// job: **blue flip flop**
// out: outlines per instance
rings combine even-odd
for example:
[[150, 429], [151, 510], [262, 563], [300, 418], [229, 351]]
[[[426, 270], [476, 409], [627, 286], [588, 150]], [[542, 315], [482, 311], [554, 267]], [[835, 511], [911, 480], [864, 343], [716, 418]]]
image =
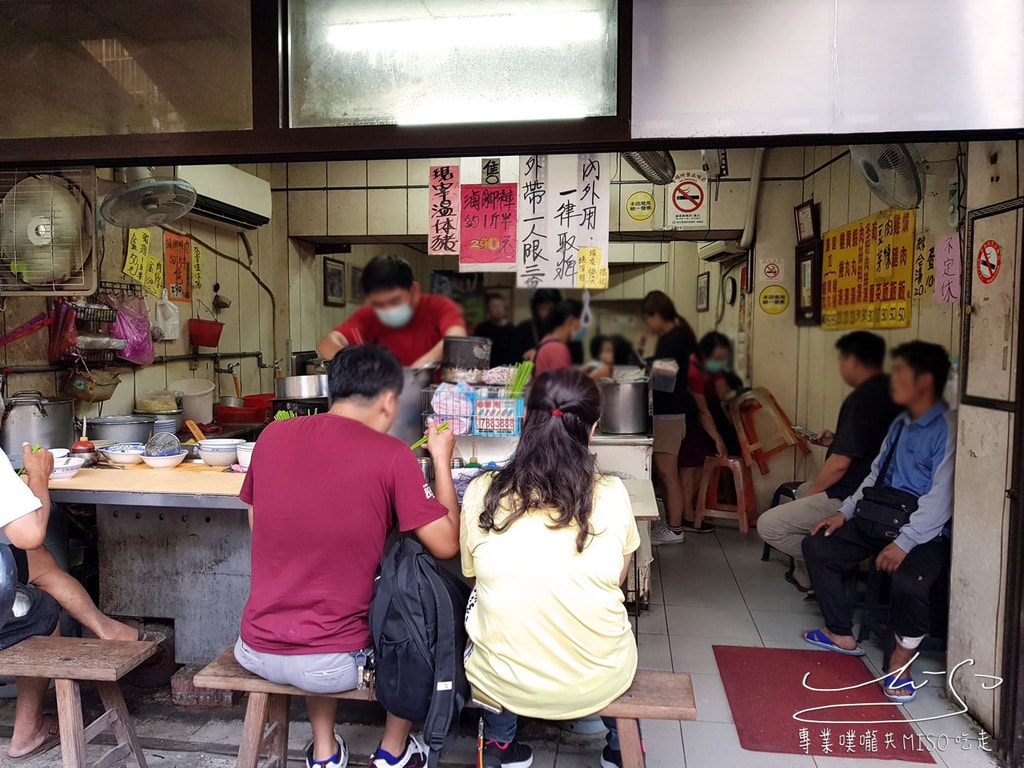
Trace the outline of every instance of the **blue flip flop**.
[[860, 657], [865, 655], [865, 651], [858, 645], [855, 649], [851, 650], [843, 649], [838, 646], [826, 635], [819, 629], [809, 631], [804, 637], [805, 642], [819, 648], [844, 655]]
[[901, 704], [905, 704], [913, 702], [916, 698], [917, 691], [912, 677], [897, 678], [895, 673], [885, 677], [883, 681], [883, 693], [889, 701]]

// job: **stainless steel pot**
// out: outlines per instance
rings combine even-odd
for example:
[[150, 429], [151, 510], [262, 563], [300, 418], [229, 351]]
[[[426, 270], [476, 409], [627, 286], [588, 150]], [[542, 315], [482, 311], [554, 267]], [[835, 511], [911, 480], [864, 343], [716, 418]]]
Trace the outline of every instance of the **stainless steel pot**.
[[3, 420], [0, 430], [0, 445], [16, 469], [22, 468], [22, 443], [27, 442], [33, 446], [38, 444], [46, 448], [70, 448], [75, 440], [74, 410], [76, 401], [69, 399], [45, 398], [39, 391], [19, 391], [5, 401]]
[[324, 375], [305, 375], [301, 376], [290, 376], [275, 379], [275, 394], [277, 399], [303, 399], [323, 397], [328, 397], [328, 377]]
[[124, 442], [147, 442], [153, 431], [155, 421], [157, 417], [153, 415], [127, 415], [93, 418], [88, 419], [88, 435], [91, 440], [113, 440], [119, 443]]
[[600, 426], [601, 431], [608, 434], [639, 434], [646, 433], [651, 409], [650, 380], [622, 381], [603, 378], [599, 383], [602, 391], [604, 403]]
[[245, 406], [243, 398], [225, 395], [219, 398], [219, 404], [223, 406], [240, 408]]

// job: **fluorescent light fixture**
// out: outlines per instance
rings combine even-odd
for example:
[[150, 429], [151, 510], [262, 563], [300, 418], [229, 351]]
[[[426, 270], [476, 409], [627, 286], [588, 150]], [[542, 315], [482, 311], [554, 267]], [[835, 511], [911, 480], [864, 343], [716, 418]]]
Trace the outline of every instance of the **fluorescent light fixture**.
[[490, 48], [515, 44], [527, 48], [551, 48], [597, 41], [607, 33], [605, 16], [597, 11], [441, 17], [329, 25], [326, 39], [338, 50], [354, 53], [363, 52], [374, 54], [393, 52], [398, 55], [428, 53], [437, 54], [449, 49]]
[[581, 102], [569, 100], [526, 100], [506, 99], [496, 102], [455, 102], [440, 98], [426, 101], [414, 107], [398, 109], [395, 122], [401, 126], [476, 123], [536, 121], [563, 119], [581, 119], [589, 114], [586, 106]]

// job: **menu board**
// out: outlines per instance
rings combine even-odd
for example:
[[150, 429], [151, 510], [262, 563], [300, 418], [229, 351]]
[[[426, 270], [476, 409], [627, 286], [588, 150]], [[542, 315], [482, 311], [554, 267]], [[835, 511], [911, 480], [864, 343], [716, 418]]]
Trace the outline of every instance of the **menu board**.
[[518, 185], [514, 183], [499, 184], [462, 184], [461, 189], [461, 231], [460, 268], [469, 267], [476, 271], [484, 271], [489, 267], [503, 267], [502, 271], [514, 269], [516, 262], [517, 209]]
[[577, 288], [580, 280], [579, 253], [581, 248], [596, 249], [587, 252], [588, 274], [591, 266], [601, 269], [607, 267], [611, 165], [606, 154], [584, 154], [580, 155], [528, 155], [521, 158], [519, 185], [517, 286], [521, 288]]
[[822, 327], [829, 329], [880, 329], [909, 327], [911, 320], [913, 267], [915, 248], [915, 212], [891, 209], [826, 232], [823, 239], [822, 303]]

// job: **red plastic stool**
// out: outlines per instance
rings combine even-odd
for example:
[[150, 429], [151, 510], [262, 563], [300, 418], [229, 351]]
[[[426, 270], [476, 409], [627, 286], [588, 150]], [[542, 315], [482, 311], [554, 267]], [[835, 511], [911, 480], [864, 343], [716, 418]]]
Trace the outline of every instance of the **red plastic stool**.
[[[757, 464], [762, 475], [767, 475], [770, 471], [768, 460], [779, 453], [795, 446], [805, 455], [811, 452], [803, 437], [793, 430], [792, 423], [772, 394], [766, 389], [758, 387], [743, 393], [729, 402], [729, 414], [740, 440], [744, 458], [748, 464]], [[755, 422], [759, 413], [763, 414], [763, 423], [760, 435]]]
[[[751, 524], [756, 524], [756, 498], [751, 469], [743, 459], [734, 457], [707, 457], [701, 475], [698, 497], [698, 506], [695, 516], [695, 524], [698, 528], [705, 517], [720, 517], [738, 520], [740, 532], [747, 533]], [[730, 472], [734, 483], [736, 503], [730, 504], [720, 501], [718, 495], [720, 480], [724, 472]]]

